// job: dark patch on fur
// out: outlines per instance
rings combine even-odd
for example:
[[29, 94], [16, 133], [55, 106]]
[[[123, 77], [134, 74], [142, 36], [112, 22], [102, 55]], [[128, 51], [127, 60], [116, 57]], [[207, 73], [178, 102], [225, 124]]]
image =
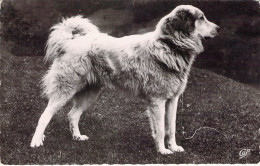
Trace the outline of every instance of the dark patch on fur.
[[[96, 78], [97, 80], [100, 84], [105, 86], [110, 84], [112, 84], [107, 82], [111, 82], [111, 78], [113, 74], [114, 71], [113, 70], [106, 61], [104, 53], [100, 52], [98, 56], [94, 54], [88, 54], [89, 57], [91, 62], [93, 71], [97, 77]], [[104, 78], [103, 80], [98, 78]]]
[[189, 56], [184, 56], [182, 57], [186, 65], [188, 65], [190, 63]]
[[158, 40], [160, 42], [166, 47], [170, 48], [171, 51], [171, 55], [168, 56], [178, 56], [178, 59], [186, 64], [184, 65], [186, 66], [180, 65], [178, 60], [175, 61], [176, 67], [177, 68], [171, 68], [166, 64], [165, 63], [160, 61], [161, 60], [156, 59], [157, 65], [158, 63], [160, 67], [166, 71], [170, 72], [174, 72], [174, 73], [182, 71], [182, 72], [186, 72], [186, 67], [189, 66], [190, 60], [191, 62], [191, 56], [193, 55], [190, 55], [189, 50], [184, 50], [176, 45], [172, 40], [173, 39], [167, 38], [162, 38]]
[[175, 44], [174, 43], [172, 40], [173, 39], [167, 38], [160, 38], [159, 41], [160, 42], [164, 45], [166, 45], [166, 47], [170, 48], [170, 49], [173, 53], [174, 55], [174, 53], [179, 55], [183, 55], [184, 60], [187, 65], [189, 62], [190, 53], [188, 52], [191, 50], [184, 50], [184, 48], [181, 48]]
[[[117, 58], [117, 56], [116, 56], [112, 53], [107, 55], [110, 57], [108, 58], [110, 58], [112, 63], [116, 69], [117, 71], [121, 71], [121, 67], [122, 69], [120, 62]], [[122, 52], [121, 52], [122, 54], [124, 53]]]
[[60, 49], [59, 47], [57, 51], [59, 55], [60, 56], [61, 56], [65, 54], [65, 50], [64, 49], [60, 47]]
[[158, 64], [160, 68], [167, 72], [173, 73], [177, 73], [179, 72], [175, 69], [169, 67], [163, 62], [156, 58], [154, 59], [157, 64]]
[[163, 38], [159, 39], [160, 42], [166, 45], [171, 49], [177, 49], [177, 46], [173, 43], [171, 39], [167, 38]]
[[74, 30], [73, 28], [72, 35], [78, 34], [81, 34], [82, 30], [82, 29], [75, 28]]
[[76, 27], [76, 28], [72, 30], [72, 35], [73, 35], [72, 39], [77, 35], [78, 35], [82, 36], [86, 34], [84, 32], [83, 34], [83, 29], [80, 29]]
[[184, 9], [177, 11], [176, 16], [176, 18], [178, 20], [173, 20], [173, 24], [175, 29], [178, 31], [180, 31], [187, 35], [188, 35], [192, 32], [194, 31], [195, 27], [195, 21], [196, 19], [194, 15], [188, 10], [185, 10]]
[[167, 31], [165, 32], [166, 34], [170, 32], [171, 33], [173, 33], [175, 31], [181, 32], [186, 35], [188, 36], [193, 32], [195, 28], [195, 24], [196, 16], [193, 15], [189, 10], [185, 9], [179, 9], [181, 10], [177, 11], [175, 16], [173, 17], [167, 18], [165, 21], [165, 27]]

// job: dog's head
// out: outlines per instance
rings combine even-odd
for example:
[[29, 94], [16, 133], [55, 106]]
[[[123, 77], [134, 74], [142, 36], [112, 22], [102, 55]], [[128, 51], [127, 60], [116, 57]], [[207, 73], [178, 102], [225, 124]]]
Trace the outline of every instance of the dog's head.
[[173, 36], [177, 34], [175, 33], [181, 33], [188, 37], [192, 37], [200, 39], [206, 39], [215, 37], [218, 33], [220, 29], [220, 27], [213, 23], [209, 21], [208, 21], [203, 12], [199, 9], [190, 5], [183, 5], [176, 7], [173, 11], [161, 19], [156, 28], [162, 36]]

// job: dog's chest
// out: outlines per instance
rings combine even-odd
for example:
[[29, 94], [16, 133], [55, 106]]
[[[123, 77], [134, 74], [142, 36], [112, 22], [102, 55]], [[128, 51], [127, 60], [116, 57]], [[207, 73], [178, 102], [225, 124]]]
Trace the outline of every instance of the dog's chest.
[[161, 84], [162, 88], [165, 88], [165, 93], [169, 99], [170, 98], [173, 96], [177, 96], [183, 93], [185, 89], [187, 84], [188, 74], [186, 73], [174, 73], [172, 74], [168, 74], [170, 75], [166, 78], [165, 79], [166, 82]]
[[184, 74], [183, 72], [181, 76], [176, 73], [156, 72], [158, 73], [153, 73], [156, 74], [151, 76], [149, 81], [144, 84], [144, 86], [140, 86], [140, 93], [146, 95], [150, 95], [154, 97], [157, 96], [157, 97], [166, 98], [172, 98], [173, 96], [177, 96], [183, 93], [186, 87], [187, 82], [188, 74], [182, 75]]

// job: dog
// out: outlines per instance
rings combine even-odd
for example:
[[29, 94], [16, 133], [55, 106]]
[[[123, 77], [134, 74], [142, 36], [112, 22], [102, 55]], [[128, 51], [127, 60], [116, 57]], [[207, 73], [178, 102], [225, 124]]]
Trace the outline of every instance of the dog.
[[89, 138], [85, 135], [81, 135], [78, 125], [80, 117], [84, 111], [88, 109], [96, 100], [104, 88], [114, 89], [117, 88], [131, 93], [147, 101], [147, 112], [151, 125], [152, 133], [155, 143], [157, 152], [161, 154], [171, 154], [175, 152], [184, 152], [183, 148], [177, 145], [175, 137], [176, 129], [176, 115], [179, 96], [184, 92], [191, 67], [195, 57], [203, 51], [202, 40], [215, 37], [221, 28], [207, 19], [201, 10], [190, 5], [182, 5], [177, 7], [171, 12], [162, 18], [156, 26], [155, 31], [140, 35], [134, 35], [116, 38], [100, 32], [96, 26], [91, 23], [88, 19], [81, 16], [77, 16], [62, 20], [61, 22], [52, 27], [47, 43], [45, 60], [52, 63], [42, 82], [44, 91], [49, 101], [47, 106], [40, 118], [34, 135], [31, 141], [30, 147], [38, 147], [43, 145], [44, 137], [44, 131], [54, 114], [70, 101], [73, 101], [73, 107], [68, 114], [73, 139], [83, 141]]

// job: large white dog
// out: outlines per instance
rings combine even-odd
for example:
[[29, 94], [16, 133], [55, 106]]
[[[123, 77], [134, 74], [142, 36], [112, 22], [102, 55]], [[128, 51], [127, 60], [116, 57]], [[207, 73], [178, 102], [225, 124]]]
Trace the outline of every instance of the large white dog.
[[175, 134], [176, 130], [176, 115], [178, 99], [185, 89], [190, 69], [196, 55], [203, 52], [202, 39], [215, 37], [219, 30], [218, 26], [208, 21], [201, 10], [195, 7], [188, 5], [183, 5], [177, 7], [170, 13], [161, 19], [157, 25], [155, 31], [141, 35], [126, 36], [121, 38], [116, 38], [100, 32], [97, 27], [90, 23], [88, 19], [78, 16], [66, 19], [53, 27], [47, 45], [46, 61], [52, 62], [51, 67], [43, 79], [43, 83], [44, 93], [49, 99], [48, 105], [40, 118], [34, 135], [31, 142], [31, 147], [37, 147], [43, 144], [45, 129], [54, 114], [59, 110], [67, 103], [72, 100], [74, 105], [68, 115], [70, 122], [71, 131], [74, 139], [79, 140], [88, 140], [87, 136], [80, 133], [78, 124], [81, 114], [97, 99], [102, 88], [116, 88], [128, 91], [148, 101], [148, 113], [157, 151], [162, 154], [170, 154], [174, 152], [181, 152], [185, 150], [176, 144]]

